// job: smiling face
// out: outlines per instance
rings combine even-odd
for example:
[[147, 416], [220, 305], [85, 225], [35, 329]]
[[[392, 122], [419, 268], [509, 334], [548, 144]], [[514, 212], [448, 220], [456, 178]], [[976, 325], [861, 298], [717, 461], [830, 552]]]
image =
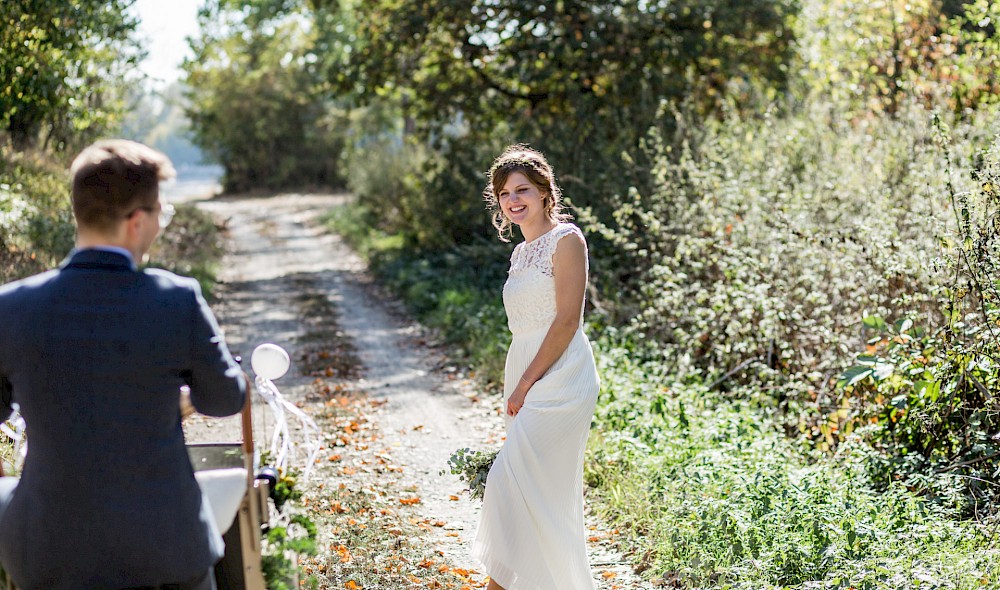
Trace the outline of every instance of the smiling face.
[[528, 179], [526, 175], [518, 171], [510, 173], [497, 195], [499, 204], [503, 212], [511, 222], [521, 226], [527, 225], [542, 224], [549, 220], [545, 209], [544, 195], [540, 189]]
[[561, 191], [556, 183], [554, 173], [542, 153], [524, 144], [514, 144], [506, 148], [503, 153], [494, 160], [487, 174], [488, 182], [483, 191], [483, 199], [487, 202], [493, 224], [501, 241], [510, 242], [511, 225], [518, 224], [525, 238], [543, 233], [557, 223], [566, 221], [571, 218], [564, 213], [560, 204]]

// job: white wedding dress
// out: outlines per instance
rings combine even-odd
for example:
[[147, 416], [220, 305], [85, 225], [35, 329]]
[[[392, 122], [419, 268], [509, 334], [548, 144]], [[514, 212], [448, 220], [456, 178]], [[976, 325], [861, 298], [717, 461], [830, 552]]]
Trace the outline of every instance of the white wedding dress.
[[[487, 573], [507, 590], [589, 590], [595, 588], [587, 557], [583, 515], [583, 456], [599, 388], [599, 383], [590, 343], [582, 330], [582, 323], [564, 353], [531, 388], [516, 418], [507, 417], [507, 437], [488, 475], [480, 524], [473, 547], [473, 554], [485, 567]], [[504, 404], [537, 352], [556, 314], [552, 258], [559, 239], [584, 239], [578, 227], [563, 222], [533, 241], [519, 244], [512, 253], [509, 275], [502, 294], [513, 338], [506, 361]]]

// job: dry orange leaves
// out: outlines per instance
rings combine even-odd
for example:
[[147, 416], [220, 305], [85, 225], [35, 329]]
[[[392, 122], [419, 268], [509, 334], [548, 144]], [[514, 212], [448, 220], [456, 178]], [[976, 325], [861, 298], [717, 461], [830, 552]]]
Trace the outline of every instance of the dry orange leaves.
[[340, 558], [340, 563], [349, 563], [353, 558], [348, 548], [343, 545], [339, 545], [334, 548], [334, 550]]

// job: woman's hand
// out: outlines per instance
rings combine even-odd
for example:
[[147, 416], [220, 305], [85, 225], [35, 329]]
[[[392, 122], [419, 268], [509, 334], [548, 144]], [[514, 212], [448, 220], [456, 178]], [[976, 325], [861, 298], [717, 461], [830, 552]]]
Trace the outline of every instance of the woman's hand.
[[530, 387], [523, 379], [518, 384], [514, 391], [508, 399], [506, 411], [508, 416], [515, 417], [520, 410], [524, 403], [525, 399]]

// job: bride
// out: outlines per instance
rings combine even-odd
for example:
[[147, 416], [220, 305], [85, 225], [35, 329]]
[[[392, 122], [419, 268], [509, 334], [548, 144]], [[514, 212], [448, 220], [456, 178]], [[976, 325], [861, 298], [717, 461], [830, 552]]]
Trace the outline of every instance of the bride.
[[472, 554], [484, 565], [491, 579], [489, 590], [577, 590], [594, 588], [586, 551], [584, 531], [582, 485], [584, 450], [600, 385], [590, 344], [581, 327], [588, 274], [587, 245], [582, 233], [561, 210], [559, 191], [551, 167], [541, 153], [522, 144], [508, 147], [491, 165], [484, 196], [490, 207], [500, 240], [509, 241], [512, 224], [517, 224], [525, 240], [514, 248], [503, 298], [512, 339], [506, 362], [504, 392], [507, 438], [488, 475], [481, 519]]

